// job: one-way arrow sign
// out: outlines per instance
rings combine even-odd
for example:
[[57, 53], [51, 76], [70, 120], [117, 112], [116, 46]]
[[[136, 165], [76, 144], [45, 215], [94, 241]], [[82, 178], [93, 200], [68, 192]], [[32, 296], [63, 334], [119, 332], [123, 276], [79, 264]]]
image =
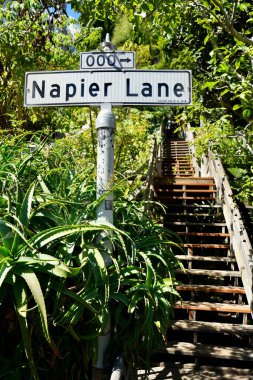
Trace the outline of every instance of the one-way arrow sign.
[[126, 59], [121, 58], [120, 60], [119, 58], [120, 62], [124, 62], [128, 63], [132, 61], [131, 60], [130, 58], [126, 58]]
[[131, 69], [135, 69], [135, 52], [116, 51], [106, 52], [98, 51], [93, 52], [85, 52], [81, 53], [80, 58], [80, 69], [83, 70], [93, 71], [94, 70], [114, 70]]

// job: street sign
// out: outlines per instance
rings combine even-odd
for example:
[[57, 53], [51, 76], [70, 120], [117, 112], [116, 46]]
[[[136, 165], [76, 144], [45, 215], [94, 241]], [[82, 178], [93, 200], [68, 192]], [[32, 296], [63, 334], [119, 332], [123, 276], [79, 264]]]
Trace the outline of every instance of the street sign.
[[80, 58], [80, 70], [88, 70], [90, 71], [95, 70], [114, 70], [131, 69], [135, 69], [135, 52], [115, 51], [108, 52], [98, 51], [93, 52], [87, 52], [81, 53]]
[[103, 71], [95, 71], [91, 72], [78, 70], [80, 71], [59, 71], [31, 72], [26, 74], [25, 89], [25, 101], [24, 105], [33, 107], [40, 106], [69, 106], [100, 105], [104, 103], [109, 103], [116, 106], [147, 105], [167, 106], [174, 105], [191, 105], [191, 71], [187, 70], [166, 70], [162, 71], [150, 70]]

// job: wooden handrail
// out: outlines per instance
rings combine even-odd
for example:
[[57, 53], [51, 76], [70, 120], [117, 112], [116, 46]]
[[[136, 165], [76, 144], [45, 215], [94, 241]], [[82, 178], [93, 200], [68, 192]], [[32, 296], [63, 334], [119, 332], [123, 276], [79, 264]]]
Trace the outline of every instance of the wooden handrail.
[[209, 150], [207, 161], [209, 174], [214, 178], [218, 192], [218, 200], [222, 206], [224, 215], [230, 236], [230, 240], [231, 250], [235, 255], [241, 275], [247, 298], [252, 312], [253, 312], [253, 250], [239, 209], [233, 198], [233, 193], [223, 166], [219, 158], [215, 157], [213, 153]]
[[[217, 190], [217, 200], [222, 206], [227, 227], [230, 234], [230, 248], [236, 259], [241, 276], [246, 295], [252, 313], [253, 315], [253, 249], [249, 238], [239, 209], [233, 198], [233, 193], [221, 161], [213, 152], [209, 150], [208, 155], [201, 160], [201, 164], [200, 166], [195, 158], [195, 171], [197, 176], [213, 176]], [[192, 131], [187, 127], [186, 134], [186, 138], [192, 148], [194, 154], [194, 137]]]

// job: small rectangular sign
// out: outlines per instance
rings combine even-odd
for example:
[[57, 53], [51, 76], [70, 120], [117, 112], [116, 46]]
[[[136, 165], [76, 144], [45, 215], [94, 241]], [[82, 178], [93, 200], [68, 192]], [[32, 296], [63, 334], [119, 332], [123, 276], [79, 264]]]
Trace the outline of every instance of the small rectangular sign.
[[113, 52], [94, 51], [96, 52], [85, 52], [80, 54], [80, 70], [87, 70], [91, 71], [96, 70], [114, 70], [131, 69], [135, 69], [135, 52], [115, 51], [117, 52], [111, 51]]
[[190, 105], [192, 97], [191, 92], [191, 71], [187, 70], [165, 70], [161, 71], [151, 70], [130, 70], [126, 71], [96, 71], [92, 72], [82, 71], [74, 71], [32, 72], [26, 73], [25, 90], [25, 98], [24, 105], [32, 107], [41, 106], [72, 106], [99, 105], [102, 103], [110, 103], [115, 106], [148, 105], [166, 106], [175, 105]]

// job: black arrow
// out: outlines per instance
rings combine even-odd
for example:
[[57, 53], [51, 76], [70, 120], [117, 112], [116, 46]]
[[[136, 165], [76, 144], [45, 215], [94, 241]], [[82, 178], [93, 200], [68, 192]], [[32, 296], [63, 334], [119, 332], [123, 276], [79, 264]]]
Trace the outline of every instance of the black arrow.
[[120, 59], [120, 62], [127, 62], [127, 63], [131, 62], [131, 59], [129, 58], [124, 58]]

